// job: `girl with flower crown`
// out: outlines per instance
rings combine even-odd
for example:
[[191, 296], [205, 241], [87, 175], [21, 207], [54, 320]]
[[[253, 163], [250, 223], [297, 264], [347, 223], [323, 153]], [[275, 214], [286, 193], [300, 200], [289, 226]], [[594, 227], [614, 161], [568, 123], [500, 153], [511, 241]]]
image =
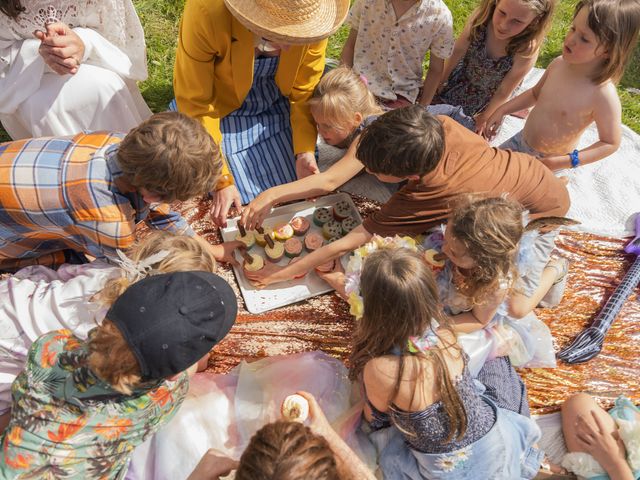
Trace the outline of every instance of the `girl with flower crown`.
[[119, 267], [99, 261], [80, 265], [63, 265], [57, 271], [41, 266], [26, 267], [0, 283], [0, 431], [3, 427], [2, 419], [6, 418], [11, 404], [11, 384], [24, 367], [28, 350], [35, 339], [50, 331], [64, 329], [72, 331], [75, 336], [85, 339], [89, 331], [101, 323], [108, 309], [129, 285], [151, 274], [184, 271], [216, 271], [216, 262], [205, 241], [196, 237], [178, 236], [163, 232], [154, 232], [132, 248], [126, 256], [120, 252], [121, 258]]
[[350, 375], [352, 379], [362, 381], [366, 398], [364, 416], [372, 430], [370, 437], [378, 449], [380, 466], [386, 479], [533, 478], [537, 473], [542, 453], [533, 446], [541, 434], [532, 419], [498, 407], [489, 398], [480, 394], [468, 368], [468, 357], [456, 342], [456, 337], [448, 318], [442, 313], [432, 272], [419, 253], [406, 248], [382, 248], [368, 255], [364, 261], [360, 282], [360, 287], [364, 308], [362, 318], [357, 324], [354, 336]]

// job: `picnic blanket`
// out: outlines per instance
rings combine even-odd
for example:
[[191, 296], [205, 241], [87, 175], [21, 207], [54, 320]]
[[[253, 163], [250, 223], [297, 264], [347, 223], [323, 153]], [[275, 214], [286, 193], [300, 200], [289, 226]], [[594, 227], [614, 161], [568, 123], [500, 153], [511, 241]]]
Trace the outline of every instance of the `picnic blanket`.
[[[355, 323], [346, 303], [333, 293], [322, 295], [300, 303], [257, 315], [246, 312], [232, 270], [222, 267], [220, 272], [236, 290], [240, 307], [238, 320], [228, 336], [213, 351], [208, 371], [220, 373], [227, 372], [241, 361], [304, 351], [321, 350], [339, 359], [347, 360], [350, 352], [350, 338]], [[595, 396], [605, 406], [610, 406], [619, 393], [624, 393], [634, 400], [640, 401], [640, 370], [637, 347], [640, 343], [640, 303], [634, 294], [625, 304], [606, 340], [602, 353], [590, 362], [583, 365], [567, 365], [560, 362], [556, 369], [522, 369], [521, 373], [528, 387], [532, 413], [545, 413], [555, 411], [570, 394], [583, 391]], [[567, 289], [562, 303], [554, 309], [538, 309], [537, 314], [551, 328], [557, 350], [566, 345], [591, 321], [617, 285], [633, 259], [622, 251], [626, 240], [577, 231], [563, 231], [557, 241], [558, 253], [571, 261]], [[178, 207], [194, 230], [212, 242], [219, 242], [217, 231], [209, 219], [210, 201], [204, 200], [184, 202]], [[356, 196], [355, 203], [364, 217], [378, 207], [377, 203]]]

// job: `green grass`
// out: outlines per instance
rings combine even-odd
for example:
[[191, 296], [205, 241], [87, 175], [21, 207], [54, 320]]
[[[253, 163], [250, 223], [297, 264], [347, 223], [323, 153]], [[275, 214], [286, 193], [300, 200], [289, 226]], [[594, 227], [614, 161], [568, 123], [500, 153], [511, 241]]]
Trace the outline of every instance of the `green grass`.
[[[153, 111], [164, 111], [173, 96], [172, 87], [172, 73], [180, 15], [184, 4], [184, 0], [134, 0], [145, 31], [148, 56], [149, 78], [140, 85], [143, 96]], [[628, 67], [625, 75], [618, 88], [623, 107], [623, 122], [640, 134], [640, 90], [640, 52], [640, 47], [637, 46], [631, 63]], [[561, 51], [564, 35], [570, 25], [575, 1], [560, 0], [556, 10], [552, 28], [546, 40], [537, 63], [538, 67], [546, 67]], [[477, 4], [477, 0], [445, 0], [453, 15], [456, 35], [460, 32], [468, 16]], [[330, 39], [327, 55], [337, 59], [348, 34], [348, 27], [344, 26]], [[0, 129], [0, 142], [8, 139], [4, 130]]]

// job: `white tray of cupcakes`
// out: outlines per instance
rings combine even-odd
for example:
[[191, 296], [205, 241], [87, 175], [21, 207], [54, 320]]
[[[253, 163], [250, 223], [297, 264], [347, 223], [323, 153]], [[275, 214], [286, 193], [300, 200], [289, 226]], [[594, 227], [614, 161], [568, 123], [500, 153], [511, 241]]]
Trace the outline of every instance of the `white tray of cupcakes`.
[[[332, 290], [328, 284], [319, 278], [315, 272], [310, 272], [301, 278], [271, 285], [263, 289], [256, 289], [245, 277], [244, 270], [257, 271], [264, 267], [265, 262], [273, 262], [283, 266], [296, 261], [312, 251], [343, 236], [359, 225], [362, 219], [351, 198], [347, 193], [339, 193], [318, 198], [314, 201], [299, 202], [275, 208], [265, 220], [261, 228], [255, 231], [246, 231], [238, 223], [239, 217], [228, 221], [228, 226], [222, 229], [223, 241], [240, 240], [248, 246], [244, 256], [237, 252], [236, 256], [242, 267], [233, 267], [248, 312], [260, 313], [307, 299]], [[333, 261], [319, 267], [328, 271], [333, 267]], [[348, 255], [340, 259], [346, 268]]]

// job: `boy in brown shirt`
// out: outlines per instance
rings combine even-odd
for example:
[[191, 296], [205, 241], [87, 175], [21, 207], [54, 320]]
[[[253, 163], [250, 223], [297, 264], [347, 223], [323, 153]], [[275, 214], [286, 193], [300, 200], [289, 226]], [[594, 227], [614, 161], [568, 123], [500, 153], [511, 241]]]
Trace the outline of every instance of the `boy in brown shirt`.
[[[494, 196], [508, 194], [510, 198], [519, 202], [530, 212], [532, 218], [547, 216], [563, 216], [571, 205], [565, 183], [532, 156], [490, 147], [484, 139], [447, 117], [442, 116], [434, 117], [419, 105], [388, 111], [364, 130], [354, 155], [347, 155], [325, 172], [277, 188], [300, 192], [305, 192], [305, 196], [327, 193], [333, 190], [337, 179], [346, 182], [363, 167], [381, 181], [393, 183], [408, 181], [389, 201], [346, 236], [311, 253], [292, 265], [282, 268], [274, 264], [267, 265], [261, 270], [247, 275], [257, 285], [265, 285], [291, 279], [357, 248], [370, 240], [373, 235], [419, 234], [446, 221], [450, 212], [450, 203], [457, 196], [464, 193], [483, 193]], [[276, 196], [279, 201], [294, 200], [295, 194], [283, 194]], [[250, 209], [243, 219], [252, 218]]]

